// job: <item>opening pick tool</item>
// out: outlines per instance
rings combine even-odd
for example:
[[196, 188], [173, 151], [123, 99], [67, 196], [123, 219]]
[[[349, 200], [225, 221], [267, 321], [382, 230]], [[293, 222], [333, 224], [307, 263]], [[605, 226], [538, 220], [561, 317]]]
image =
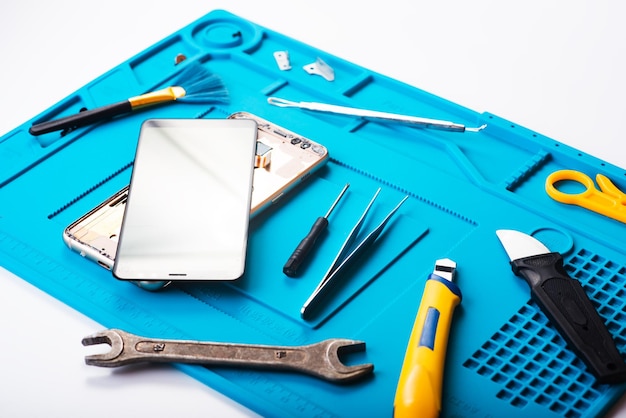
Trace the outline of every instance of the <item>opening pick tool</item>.
[[610, 334], [579, 281], [572, 279], [564, 269], [562, 255], [557, 252], [552, 252], [534, 237], [515, 230], [498, 230], [496, 233], [510, 259], [513, 272], [517, 275], [524, 278], [530, 286], [532, 298], [537, 304], [573, 350], [584, 362], [600, 383], [618, 383], [626, 381], [626, 366]]
[[462, 297], [460, 289], [453, 281], [456, 270], [456, 263], [449, 259], [441, 259], [436, 261], [434, 271], [427, 279], [422, 298], [409, 340], [402, 367], [394, 401], [394, 417], [404, 418], [413, 417], [429, 418], [440, 416], [444, 363], [453, 311], [460, 302]]
[[382, 233], [386, 225], [400, 207], [408, 198], [407, 195], [399, 202], [395, 208], [391, 210], [379, 225], [354, 247], [352, 245], [356, 238], [369, 211], [381, 190], [380, 187], [371, 200], [344, 242], [341, 248], [327, 272], [316, 288], [301, 308], [301, 314], [302, 318], [307, 319], [311, 316], [312, 312], [331, 288], [339, 279], [344, 271], [354, 264], [355, 260], [374, 244]]
[[302, 239], [285, 264], [282, 271], [288, 276], [292, 277], [296, 277], [297, 270], [315, 244], [318, 238], [328, 225], [328, 218], [337, 205], [348, 188], [350, 184], [346, 184], [324, 217], [318, 217], [312, 226], [308, 234]]

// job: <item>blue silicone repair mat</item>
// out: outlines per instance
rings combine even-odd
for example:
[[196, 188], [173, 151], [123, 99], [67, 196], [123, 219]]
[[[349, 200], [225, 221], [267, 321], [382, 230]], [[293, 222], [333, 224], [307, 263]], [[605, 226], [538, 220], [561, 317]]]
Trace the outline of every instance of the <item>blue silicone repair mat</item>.
[[[103, 325], [155, 337], [295, 346], [334, 337], [365, 340], [367, 351], [348, 357], [351, 363], [371, 362], [376, 366], [372, 377], [352, 384], [337, 385], [299, 374], [241, 369], [179, 366], [181, 370], [265, 416], [390, 416], [401, 364], [426, 279], [438, 258], [449, 257], [458, 263], [457, 281], [464, 298], [455, 313], [447, 352], [442, 416], [575, 417], [600, 416], [621, 396], [625, 386], [598, 385], [531, 300], [527, 283], [513, 275], [507, 257], [494, 231], [513, 228], [536, 236], [552, 250], [563, 253], [569, 274], [582, 283], [623, 353], [626, 349], [626, 260], [623, 249], [624, 224], [586, 210], [552, 201], [543, 190], [548, 173], [569, 167], [593, 176], [601, 172], [626, 191], [625, 171], [494, 115], [473, 111], [355, 65], [223, 11], [214, 11], [123, 63], [0, 139], [0, 255], [2, 265]], [[234, 283], [194, 283], [172, 286], [160, 292], [149, 292], [113, 278], [110, 272], [67, 249], [61, 237], [66, 226], [129, 182], [140, 123], [147, 118], [223, 118], [236, 111], [248, 111], [328, 146], [331, 161], [289, 196], [252, 220], [246, 275]], [[77, 130], [34, 137], [27, 132], [32, 123], [111, 103], [162, 87], [182, 68], [195, 60], [223, 79], [231, 97], [228, 105], [170, 104]], [[379, 186], [381, 192], [362, 230], [369, 231], [406, 195], [410, 196], [372, 251], [348, 275], [314, 321], [301, 320], [299, 310], [324, 273], [361, 211]], [[458, 133], [371, 122], [352, 117], [270, 106], [266, 99], [273, 95], [291, 100], [323, 102], [453, 121], [470, 126], [489, 125], [479, 133]], [[288, 278], [281, 273], [284, 262], [317, 216], [323, 215], [346, 182], [352, 184], [301, 278]], [[335, 70], [334, 82], [302, 70], [319, 58]], [[280, 70], [272, 53], [288, 50], [292, 70]], [[188, 59], [175, 67], [177, 55], [184, 54]]]

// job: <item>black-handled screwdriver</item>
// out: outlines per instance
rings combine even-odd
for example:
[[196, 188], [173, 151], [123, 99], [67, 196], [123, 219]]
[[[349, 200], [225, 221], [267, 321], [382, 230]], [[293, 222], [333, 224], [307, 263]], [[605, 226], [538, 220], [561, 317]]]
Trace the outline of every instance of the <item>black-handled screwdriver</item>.
[[299, 267], [315, 244], [316, 241], [320, 234], [325, 230], [328, 225], [328, 218], [337, 205], [349, 186], [348, 182], [344, 187], [327, 212], [324, 217], [318, 217], [312, 226], [308, 234], [302, 239], [285, 264], [283, 268], [283, 273], [290, 277], [295, 277]]

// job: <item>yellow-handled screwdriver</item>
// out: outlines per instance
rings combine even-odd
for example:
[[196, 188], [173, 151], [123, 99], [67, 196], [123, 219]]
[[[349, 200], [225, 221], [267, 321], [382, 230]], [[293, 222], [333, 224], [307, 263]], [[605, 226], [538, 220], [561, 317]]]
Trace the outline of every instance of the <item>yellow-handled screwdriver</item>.
[[394, 418], [417, 417], [421, 418], [438, 417], [441, 410], [441, 399], [444, 365], [450, 327], [454, 309], [460, 303], [462, 296], [460, 289], [453, 281], [456, 270], [456, 263], [449, 259], [441, 259], [436, 261], [433, 273], [428, 277], [418, 311], [408, 343], [394, 400]]

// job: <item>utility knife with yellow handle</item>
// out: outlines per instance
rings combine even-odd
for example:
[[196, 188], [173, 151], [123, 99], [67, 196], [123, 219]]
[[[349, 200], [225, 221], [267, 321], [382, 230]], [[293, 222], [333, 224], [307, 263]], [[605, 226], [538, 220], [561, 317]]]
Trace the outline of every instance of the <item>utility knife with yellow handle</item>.
[[452, 315], [455, 308], [460, 302], [462, 297], [460, 289], [453, 281], [456, 269], [456, 263], [449, 259], [436, 260], [434, 272], [428, 277], [418, 311], [409, 340], [403, 363], [394, 401], [394, 418], [414, 417], [427, 418], [439, 416], [442, 402], [441, 398], [443, 379], [444, 364]]

